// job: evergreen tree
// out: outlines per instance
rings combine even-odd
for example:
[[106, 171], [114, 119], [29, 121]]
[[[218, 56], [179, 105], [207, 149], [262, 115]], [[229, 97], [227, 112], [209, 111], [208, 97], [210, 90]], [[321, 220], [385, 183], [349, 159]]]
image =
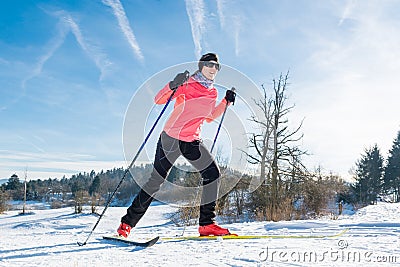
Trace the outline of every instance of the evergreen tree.
[[23, 200], [23, 189], [24, 191], [23, 183], [21, 182], [16, 174], [13, 174], [8, 180], [8, 181], [5, 186], [5, 190], [10, 192], [11, 198], [14, 200]]
[[354, 194], [356, 198], [356, 201], [362, 204], [368, 204], [375, 201], [382, 188], [383, 182], [383, 158], [377, 145], [375, 145], [371, 148], [365, 150], [365, 154], [357, 161], [356, 166], [356, 183], [353, 187]]
[[100, 189], [100, 178], [99, 176], [95, 176], [91, 185], [89, 188], [89, 195], [92, 196], [93, 196], [94, 193], [98, 193]]
[[394, 193], [396, 203], [400, 201], [400, 195], [399, 197], [400, 191], [400, 131], [399, 131], [396, 138], [393, 143], [392, 148], [390, 149], [386, 167], [385, 166], [384, 181], [384, 188], [387, 193]]
[[5, 188], [7, 190], [20, 190], [18, 189], [22, 188], [22, 184], [19, 179], [19, 177], [15, 174], [14, 174], [10, 177], [12, 178], [9, 178]]

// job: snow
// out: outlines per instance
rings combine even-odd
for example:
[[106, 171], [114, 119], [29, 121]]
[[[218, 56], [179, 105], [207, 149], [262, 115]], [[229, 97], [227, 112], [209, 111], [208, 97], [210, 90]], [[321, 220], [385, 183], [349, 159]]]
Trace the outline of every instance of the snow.
[[[118, 226], [120, 218], [125, 213], [126, 208], [110, 207], [86, 245], [79, 248], [77, 242], [83, 242], [98, 219], [96, 215], [89, 214], [89, 207], [84, 214], [75, 215], [72, 208], [35, 210], [29, 215], [19, 215], [19, 211], [10, 211], [0, 215], [0, 266], [210, 266], [385, 266], [400, 265], [400, 203], [379, 203], [364, 208], [352, 215], [339, 216], [336, 221], [325, 218], [313, 220], [277, 222], [254, 222], [222, 224], [240, 235], [334, 235], [345, 229], [350, 229], [340, 237], [314, 238], [293, 238], [246, 240], [176, 241], [160, 241], [152, 247], [144, 249], [102, 240], [104, 234], [113, 234]], [[167, 217], [177, 208], [163, 205], [152, 205], [131, 235], [132, 239], [144, 239], [156, 236], [167, 237], [182, 235], [183, 228], [175, 226]], [[197, 226], [186, 227], [185, 235], [197, 235]]]

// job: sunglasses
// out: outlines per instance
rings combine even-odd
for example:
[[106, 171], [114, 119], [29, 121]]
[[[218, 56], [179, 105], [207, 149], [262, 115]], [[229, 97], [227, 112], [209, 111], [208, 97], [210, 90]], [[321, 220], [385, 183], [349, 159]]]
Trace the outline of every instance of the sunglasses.
[[215, 66], [215, 68], [219, 71], [221, 67], [219, 63], [212, 62], [208, 61], [206, 61], [205, 63], [204, 61], [204, 66], [211, 68]]

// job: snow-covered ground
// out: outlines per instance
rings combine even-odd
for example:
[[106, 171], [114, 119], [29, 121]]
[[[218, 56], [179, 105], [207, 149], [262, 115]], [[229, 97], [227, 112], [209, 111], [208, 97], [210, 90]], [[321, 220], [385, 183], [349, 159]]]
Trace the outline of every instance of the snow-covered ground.
[[[103, 240], [101, 235], [113, 233], [118, 226], [120, 217], [125, 213], [125, 208], [109, 208], [86, 246], [78, 247], [77, 241], [83, 242], [99, 217], [88, 214], [75, 215], [72, 208], [48, 210], [36, 210], [30, 215], [18, 215], [19, 211], [11, 211], [0, 216], [0, 266], [176, 266], [327, 266], [383, 266], [400, 265], [400, 204], [379, 203], [359, 210], [356, 214], [343, 216], [334, 221], [326, 219], [283, 222], [261, 222], [239, 223], [225, 225], [233, 232], [243, 235], [310, 235], [335, 234], [344, 229], [350, 229], [340, 237], [316, 239], [299, 238], [281, 239], [190, 241], [160, 241], [154, 246], [146, 249], [138, 248]], [[167, 205], [152, 205], [132, 234], [132, 238], [149, 238], [158, 235], [165, 237], [180, 235], [183, 229], [176, 226], [168, 220], [168, 214], [174, 211], [174, 208]], [[185, 235], [197, 235], [197, 227], [191, 226], [186, 229]]]

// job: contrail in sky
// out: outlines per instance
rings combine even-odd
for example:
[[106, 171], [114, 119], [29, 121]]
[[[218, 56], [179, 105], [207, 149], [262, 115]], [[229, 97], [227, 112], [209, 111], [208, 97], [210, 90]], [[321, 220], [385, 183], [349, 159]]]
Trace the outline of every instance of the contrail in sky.
[[120, 1], [118, 0], [103, 0], [102, 2], [106, 5], [112, 8], [113, 12], [116, 17], [118, 21], [118, 23], [121, 29], [128, 41], [134, 52], [136, 56], [140, 61], [144, 60], [141, 50], [137, 42], [134, 34], [131, 28], [125, 12], [123, 7]]
[[191, 27], [192, 35], [195, 47], [195, 54], [197, 58], [200, 58], [202, 51], [202, 46], [201, 42], [202, 40], [202, 36], [205, 30], [205, 26], [204, 13], [205, 5], [203, 0], [186, 0], [186, 7], [187, 15], [188, 15]]

